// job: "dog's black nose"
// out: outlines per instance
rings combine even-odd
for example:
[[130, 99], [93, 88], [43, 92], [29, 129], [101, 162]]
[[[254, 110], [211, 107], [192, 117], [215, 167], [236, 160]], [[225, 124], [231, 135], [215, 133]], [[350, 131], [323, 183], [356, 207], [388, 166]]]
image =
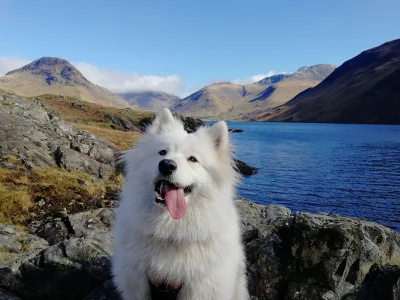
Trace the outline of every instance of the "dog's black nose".
[[175, 161], [168, 159], [165, 159], [161, 160], [158, 167], [161, 174], [165, 176], [171, 175], [177, 168], [177, 165]]

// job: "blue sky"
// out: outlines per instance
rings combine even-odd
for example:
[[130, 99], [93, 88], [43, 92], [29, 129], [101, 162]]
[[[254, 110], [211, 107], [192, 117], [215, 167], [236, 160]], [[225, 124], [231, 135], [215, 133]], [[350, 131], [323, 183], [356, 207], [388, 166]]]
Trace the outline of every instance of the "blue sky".
[[322, 1], [307, 0], [241, 1], [179, 0], [84, 1], [0, 0], [0, 75], [9, 69], [43, 56], [58, 56], [73, 62], [89, 79], [114, 91], [123, 91], [143, 89], [157, 89], [184, 95], [214, 81], [248, 82], [273, 72], [292, 72], [300, 67], [323, 63], [340, 64], [364, 50], [393, 39], [400, 38], [400, 0], [348, 0]]

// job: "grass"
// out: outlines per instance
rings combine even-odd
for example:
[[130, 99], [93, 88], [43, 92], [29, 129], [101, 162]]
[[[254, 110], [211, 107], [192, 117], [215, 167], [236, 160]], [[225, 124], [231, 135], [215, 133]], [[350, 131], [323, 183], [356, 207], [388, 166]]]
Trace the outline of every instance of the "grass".
[[[18, 157], [14, 155], [5, 157], [7, 162], [17, 165], [17, 169], [11, 170], [0, 168], [0, 223], [16, 225], [22, 228], [32, 221], [52, 218], [65, 209], [69, 214], [98, 207], [99, 203], [104, 203], [108, 193], [120, 190], [123, 182], [123, 175], [115, 175], [105, 182], [93, 182], [91, 177], [87, 174], [79, 172], [71, 172], [55, 167], [43, 167], [29, 170], [22, 166]], [[124, 150], [131, 148], [132, 144], [136, 142], [140, 136], [140, 131], [126, 131], [112, 123], [105, 116], [109, 115], [136, 124], [142, 119], [153, 115], [152, 112], [105, 107], [97, 104], [82, 101], [75, 98], [51, 95], [44, 95], [31, 99], [41, 102], [55, 110], [62, 119], [73, 124], [78, 129], [87, 131], [97, 136], [105, 138], [116, 145], [119, 149]], [[88, 185], [78, 183], [78, 178], [86, 180]], [[42, 199], [44, 200], [44, 205], [40, 206], [38, 202]]]
[[36, 97], [33, 99], [43, 103], [49, 106], [59, 113], [60, 117], [66, 121], [76, 123], [82, 122], [86, 124], [96, 125], [102, 127], [110, 128], [113, 123], [106, 119], [106, 115], [109, 115], [117, 117], [123, 120], [129, 121], [133, 123], [137, 123], [144, 118], [154, 115], [154, 112], [136, 110], [128, 108], [123, 109], [119, 108], [106, 107], [101, 105], [83, 101], [76, 98], [51, 95], [49, 94]]
[[[37, 219], [50, 218], [54, 217], [61, 211], [65, 209], [68, 213], [76, 212], [96, 207], [98, 202], [102, 200], [108, 191], [118, 190], [122, 184], [122, 176], [116, 175], [108, 181], [95, 183], [88, 174], [79, 172], [71, 172], [55, 167], [41, 167], [30, 171], [21, 166], [15, 170], [11, 170], [0, 168], [0, 223], [24, 226], [30, 221]], [[87, 185], [78, 183], [78, 177], [85, 180], [90, 183]], [[35, 201], [43, 199], [45, 204], [40, 207]]]
[[107, 116], [111, 116], [128, 123], [138, 124], [143, 119], [154, 115], [154, 112], [136, 110], [127, 108], [124, 109], [118, 108], [107, 107], [100, 105], [83, 101], [76, 98], [46, 94], [41, 96], [35, 97], [33, 99], [41, 102], [53, 108], [59, 115], [64, 120], [71, 123], [78, 128], [89, 132], [97, 136], [103, 137], [116, 145], [119, 149], [124, 150], [131, 148], [132, 144], [138, 140], [140, 133], [136, 131], [127, 131], [111, 122]]
[[108, 128], [103, 128], [95, 125], [77, 124], [73, 125], [78, 128], [89, 132], [97, 136], [102, 137], [108, 140], [116, 145], [119, 149], [124, 150], [130, 149], [133, 143], [134, 143], [138, 140], [140, 136], [140, 132], [130, 131], [126, 131], [116, 130]]

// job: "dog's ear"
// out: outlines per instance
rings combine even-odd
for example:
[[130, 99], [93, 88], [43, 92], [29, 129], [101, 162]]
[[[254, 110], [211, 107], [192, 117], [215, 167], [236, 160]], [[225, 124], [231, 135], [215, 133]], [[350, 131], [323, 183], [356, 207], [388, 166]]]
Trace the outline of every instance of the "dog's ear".
[[155, 118], [150, 126], [148, 127], [147, 132], [155, 134], [161, 132], [163, 127], [168, 124], [175, 121], [175, 120], [171, 112], [168, 108], [164, 108], [164, 109], [157, 113]]
[[208, 131], [210, 135], [213, 140], [215, 148], [218, 152], [222, 152], [227, 153], [229, 150], [229, 137], [228, 128], [226, 122], [222, 121], [220, 121], [208, 128]]

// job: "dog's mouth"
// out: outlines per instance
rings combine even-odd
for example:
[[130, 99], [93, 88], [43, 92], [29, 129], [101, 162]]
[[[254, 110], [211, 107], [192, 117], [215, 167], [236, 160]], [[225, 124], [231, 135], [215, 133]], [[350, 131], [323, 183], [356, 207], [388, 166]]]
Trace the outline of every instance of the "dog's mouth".
[[155, 183], [155, 202], [161, 205], [165, 205], [167, 208], [172, 218], [179, 219], [183, 217], [185, 213], [186, 209], [186, 204], [185, 197], [192, 192], [193, 186], [188, 186], [184, 188], [175, 185], [169, 181], [164, 179], [161, 179]]

